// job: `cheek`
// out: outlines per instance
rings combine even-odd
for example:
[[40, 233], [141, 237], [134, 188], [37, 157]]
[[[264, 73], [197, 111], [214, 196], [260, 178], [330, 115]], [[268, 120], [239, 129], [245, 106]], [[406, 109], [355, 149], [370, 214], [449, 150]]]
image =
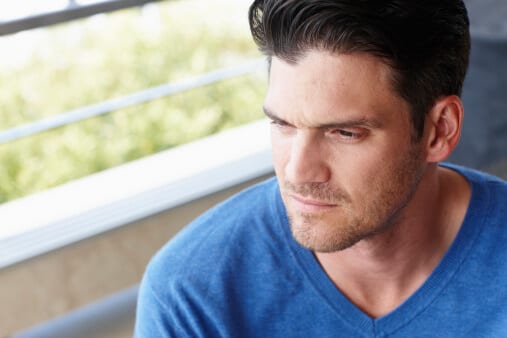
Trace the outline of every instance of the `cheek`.
[[350, 147], [341, 151], [339, 155], [335, 157], [333, 166], [334, 180], [338, 186], [341, 186], [349, 195], [355, 204], [361, 205], [365, 201], [369, 201], [378, 190], [378, 186], [383, 184], [388, 175], [390, 165], [388, 161], [394, 155], [390, 155], [385, 152], [380, 151], [379, 147], [372, 147], [365, 145], [361, 147]]
[[379, 204], [389, 200], [395, 200], [403, 197], [413, 185], [414, 179], [418, 176], [419, 166], [417, 158], [418, 154], [410, 149], [398, 149], [394, 150], [390, 149], [371, 157], [363, 162], [361, 166], [357, 168], [354, 185], [356, 202], [364, 201], [365, 205], [371, 203]]

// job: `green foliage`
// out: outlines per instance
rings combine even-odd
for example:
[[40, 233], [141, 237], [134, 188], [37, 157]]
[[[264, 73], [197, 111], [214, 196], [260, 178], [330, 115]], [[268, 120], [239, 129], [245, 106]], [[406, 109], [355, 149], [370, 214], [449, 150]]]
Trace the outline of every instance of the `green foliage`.
[[[0, 67], [0, 81], [3, 85], [0, 94], [0, 130], [168, 82], [173, 82], [219, 68], [241, 63], [248, 59], [260, 57], [249, 36], [246, 14], [246, 1], [211, 1], [187, 0], [163, 2], [157, 5], [92, 18], [39, 32], [38, 39], [31, 42], [31, 57], [22, 60], [14, 49], [3, 59], [12, 63], [8, 66]], [[0, 146], [0, 203], [20, 197], [196, 139], [261, 117], [261, 104], [266, 85], [264, 76], [250, 75], [199, 88], [61, 128]]]

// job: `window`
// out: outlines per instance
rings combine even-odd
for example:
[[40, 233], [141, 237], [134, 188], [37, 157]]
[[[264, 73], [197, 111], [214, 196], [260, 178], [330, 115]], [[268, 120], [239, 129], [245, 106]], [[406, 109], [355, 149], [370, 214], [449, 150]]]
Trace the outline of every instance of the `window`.
[[[101, 14], [63, 24], [1, 37], [0, 42], [3, 55], [0, 61], [0, 82], [9, 83], [0, 94], [0, 130], [5, 130], [113, 99], [126, 96], [139, 91], [169, 83], [178, 83], [214, 70], [240, 65], [251, 59], [260, 57], [249, 35], [246, 17], [248, 1], [211, 1], [187, 0], [157, 2], [108, 14]], [[219, 131], [234, 126], [261, 118], [260, 106], [265, 87], [264, 75], [253, 74], [236, 78], [130, 107], [116, 110], [100, 116], [0, 145], [0, 202], [5, 202], [49, 188]], [[51, 2], [54, 7], [42, 7], [46, 2], [32, 1], [32, 11], [41, 12], [76, 3], [64, 1]], [[12, 15], [27, 15], [20, 9], [28, 8], [24, 2], [22, 7], [12, 6]]]

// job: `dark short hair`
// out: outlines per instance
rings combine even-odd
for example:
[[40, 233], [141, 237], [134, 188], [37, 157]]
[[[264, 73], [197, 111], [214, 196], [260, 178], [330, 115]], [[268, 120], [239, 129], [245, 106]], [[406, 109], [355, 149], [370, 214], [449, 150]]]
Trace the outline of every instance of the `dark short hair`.
[[393, 88], [410, 106], [416, 139], [420, 139], [423, 133], [425, 116], [438, 98], [449, 95], [460, 95], [468, 65], [470, 46], [469, 21], [466, 8], [462, 0], [255, 0], [249, 9], [249, 24], [254, 39], [260, 50], [270, 59], [274, 56], [290, 63], [296, 63], [309, 49], [321, 49], [336, 53], [348, 53], [363, 52], [379, 57], [392, 69]]

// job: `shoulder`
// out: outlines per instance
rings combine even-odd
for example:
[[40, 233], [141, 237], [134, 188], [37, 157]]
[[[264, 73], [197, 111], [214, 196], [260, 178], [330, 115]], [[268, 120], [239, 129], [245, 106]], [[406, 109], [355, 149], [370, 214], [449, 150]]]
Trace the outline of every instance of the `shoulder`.
[[446, 164], [445, 166], [456, 171], [465, 177], [471, 186], [472, 195], [467, 212], [467, 217], [477, 226], [483, 228], [482, 237], [487, 238], [497, 243], [504, 238], [507, 242], [507, 182], [500, 178], [487, 173], [472, 169], [459, 166]]
[[457, 165], [445, 163], [441, 165], [457, 172], [466, 178], [470, 184], [472, 189], [472, 193], [474, 193], [482, 198], [488, 198], [493, 202], [503, 202], [507, 201], [507, 182], [500, 178], [491, 174], [477, 170]]
[[[270, 179], [232, 197], [208, 211], [191, 223], [163, 247], [151, 260], [144, 275], [139, 292], [136, 332], [140, 332], [137, 336], [158, 336], [165, 337], [165, 333], [174, 331], [170, 336], [202, 336], [215, 337], [222, 336], [238, 323], [234, 318], [242, 311], [246, 292], [254, 299], [252, 285], [260, 285], [268, 274], [279, 268], [275, 263], [280, 255], [287, 255], [283, 248], [279, 214], [278, 203], [278, 186], [275, 179]], [[268, 297], [270, 302], [274, 298]]]
[[190, 274], [196, 277], [196, 274], [208, 277], [217, 273], [220, 269], [225, 268], [239, 257], [249, 251], [255, 251], [262, 246], [262, 242], [273, 240], [273, 224], [277, 223], [278, 213], [276, 207], [278, 195], [278, 184], [274, 177], [239, 193], [210, 209], [188, 225], [172, 239], [153, 257], [148, 266], [146, 274], [153, 283], [166, 283], [177, 278], [184, 279]]

